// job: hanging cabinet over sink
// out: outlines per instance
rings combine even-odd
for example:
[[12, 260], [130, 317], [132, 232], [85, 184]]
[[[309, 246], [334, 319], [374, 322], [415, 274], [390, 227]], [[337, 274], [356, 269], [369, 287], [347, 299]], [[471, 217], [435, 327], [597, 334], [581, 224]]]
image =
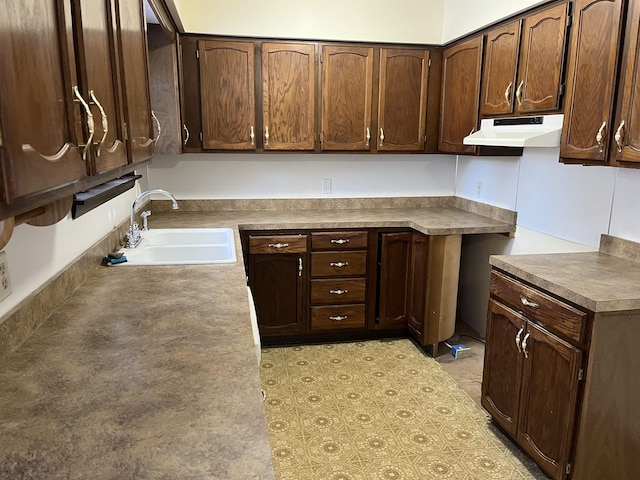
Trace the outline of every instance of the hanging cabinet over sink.
[[0, 52], [0, 154], [2, 166], [2, 199], [0, 217], [6, 218], [67, 198], [74, 194], [131, 172], [151, 158], [154, 146], [149, 99], [144, 13], [141, 1], [105, 0], [98, 1], [78, 0], [45, 1], [17, 0], [7, 4], [0, 18], [0, 38], [3, 48]]

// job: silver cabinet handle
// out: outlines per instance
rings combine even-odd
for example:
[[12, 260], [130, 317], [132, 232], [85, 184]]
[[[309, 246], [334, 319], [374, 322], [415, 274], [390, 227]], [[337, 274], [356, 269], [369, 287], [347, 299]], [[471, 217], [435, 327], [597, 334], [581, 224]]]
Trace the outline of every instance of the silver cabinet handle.
[[515, 338], [515, 342], [518, 349], [519, 353], [522, 353], [522, 350], [520, 344], [521, 336], [524, 330], [524, 327], [521, 327], [517, 334]]
[[604, 121], [598, 131], [595, 137], [599, 148], [599, 152], [602, 153], [604, 152], [604, 133], [606, 126], [606, 121]]
[[385, 138], [383, 128], [380, 128], [380, 146], [382, 147]]
[[370, 145], [370, 140], [371, 136], [370, 134], [370, 130], [367, 126], [366, 131], [366, 137], [365, 135], [366, 143], [366, 147], [369, 147]]
[[522, 351], [526, 359], [527, 357], [528, 359], [528, 353], [526, 349], [528, 340], [531, 334], [530, 332], [526, 334], [522, 342]]
[[103, 131], [103, 135], [98, 145], [96, 153], [97, 156], [100, 156], [102, 147], [103, 147], [107, 137], [109, 129], [108, 125], [108, 121], [106, 113], [104, 109], [96, 97], [93, 90], [89, 91], [90, 98], [95, 104], [98, 108], [101, 114], [101, 122]]
[[264, 146], [267, 147], [269, 143], [269, 138], [270, 138], [268, 126], [265, 126], [265, 132], [264, 137], [265, 143], [264, 141]]
[[333, 316], [329, 316], [329, 319], [333, 321], [342, 321], [347, 319], [349, 317], [346, 315], [337, 315]]
[[186, 146], [190, 138], [190, 133], [186, 125], [186, 124], [183, 123], [183, 130], [184, 130], [186, 135], [184, 140], [183, 141], [183, 145], [185, 145]]
[[539, 304], [531, 301], [526, 298], [527, 297], [521, 296], [520, 297], [521, 304], [527, 307], [536, 308], [540, 307], [539, 306]]
[[519, 106], [522, 105], [521, 95], [524, 81], [521, 81], [516, 90], [516, 98]]
[[80, 102], [84, 109], [87, 116], [86, 124], [89, 132], [89, 136], [84, 147], [82, 155], [83, 160], [87, 160], [87, 154], [91, 145], [95, 131], [94, 119], [89, 106], [80, 93], [77, 85], [73, 87], [73, 92], [76, 99]]
[[298, 262], [298, 276], [301, 277], [302, 275], [303, 268], [303, 264], [302, 257], [299, 257]]
[[251, 145], [254, 146], [255, 146], [255, 134], [254, 127], [252, 124], [250, 127], [250, 135]]
[[348, 266], [350, 264], [347, 262], [330, 262], [330, 266], [340, 268]]
[[161, 125], [154, 111], [152, 109], [151, 114], [151, 115], [156, 124], [157, 129], [157, 133], [153, 141], [155, 143], [158, 141], [161, 135], [161, 131], [162, 131]]
[[342, 295], [348, 293], [348, 290], [346, 289], [339, 289], [333, 290], [333, 289], [328, 292], [331, 294], [338, 295]]
[[287, 243], [277, 243], [273, 244], [269, 244], [267, 245], [271, 248], [280, 249], [288, 247], [290, 245]]
[[346, 243], [349, 243], [350, 240], [348, 239], [344, 239], [340, 238], [342, 239], [332, 239], [331, 238], [330, 243], [335, 244], [342, 245]]

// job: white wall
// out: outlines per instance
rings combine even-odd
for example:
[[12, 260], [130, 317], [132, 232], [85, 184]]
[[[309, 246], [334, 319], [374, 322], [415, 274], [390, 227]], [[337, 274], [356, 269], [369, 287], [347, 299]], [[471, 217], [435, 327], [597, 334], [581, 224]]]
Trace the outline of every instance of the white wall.
[[306, 0], [271, 0], [267, 2], [255, 0], [234, 1], [228, 0], [169, 0], [169, 8], [178, 12], [183, 27], [186, 32], [194, 33], [274, 38], [333, 40], [439, 44], [442, 39], [442, 23], [445, 0], [396, 0], [392, 2], [385, 0], [325, 0], [321, 2]]
[[[396, 155], [288, 154], [284, 155], [250, 154], [184, 154], [156, 156], [149, 170], [149, 182], [156, 188], [164, 188], [170, 191], [179, 199], [288, 198], [303, 198], [421, 196], [453, 195], [455, 190], [455, 173], [456, 157], [448, 155]], [[332, 189], [331, 194], [322, 194], [322, 179], [331, 179]]]
[[546, 0], [483, 0], [479, 1], [459, 0], [445, 0], [443, 20], [443, 32], [442, 43], [446, 43], [485, 26], [542, 3]]

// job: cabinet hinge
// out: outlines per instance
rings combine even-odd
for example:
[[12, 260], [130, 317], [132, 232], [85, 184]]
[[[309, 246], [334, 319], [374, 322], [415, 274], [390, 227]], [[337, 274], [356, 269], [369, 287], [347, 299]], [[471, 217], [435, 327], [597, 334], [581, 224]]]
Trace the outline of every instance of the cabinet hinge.
[[573, 15], [568, 15], [567, 18], [566, 28], [568, 29], [572, 25], [573, 21]]
[[195, 54], [196, 52], [196, 58], [198, 59], [200, 58], [199, 49], [196, 49]]
[[428, 67], [431, 67], [431, 59], [429, 59], [428, 62]]
[[571, 465], [572, 467], [571, 463], [568, 463], [566, 467], [565, 472], [567, 475], [570, 474], [571, 470]]
[[581, 368], [580, 370], [579, 368], [578, 377], [578, 381], [581, 381], [583, 378], [584, 374], [584, 370]]
[[200, 142], [203, 142], [203, 132], [200, 132], [199, 136]]

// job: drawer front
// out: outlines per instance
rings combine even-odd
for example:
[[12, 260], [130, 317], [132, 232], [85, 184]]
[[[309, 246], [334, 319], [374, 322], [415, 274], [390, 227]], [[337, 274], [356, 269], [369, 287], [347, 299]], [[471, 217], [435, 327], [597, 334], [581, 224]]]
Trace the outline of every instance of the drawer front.
[[315, 279], [311, 281], [311, 304], [328, 304], [359, 303], [365, 301], [366, 282], [364, 278], [359, 278], [355, 279]]
[[324, 232], [312, 233], [311, 236], [312, 250], [335, 250], [358, 249], [366, 249], [368, 245], [368, 231], [345, 231], [343, 232]]
[[363, 303], [359, 305], [323, 306], [317, 306], [311, 307], [311, 331], [331, 330], [350, 328], [365, 328], [365, 307]]
[[307, 251], [307, 235], [273, 235], [257, 236], [251, 235], [249, 238], [249, 252], [252, 254], [271, 254], [294, 253], [302, 253]]
[[581, 343], [585, 341], [587, 314], [536, 289], [523, 284], [500, 273], [493, 271], [491, 278], [491, 294], [500, 299], [505, 303], [532, 320], [549, 330], [557, 334]]
[[361, 276], [366, 274], [366, 261], [367, 255], [364, 251], [352, 252], [315, 252], [311, 254], [311, 273], [313, 277]]

